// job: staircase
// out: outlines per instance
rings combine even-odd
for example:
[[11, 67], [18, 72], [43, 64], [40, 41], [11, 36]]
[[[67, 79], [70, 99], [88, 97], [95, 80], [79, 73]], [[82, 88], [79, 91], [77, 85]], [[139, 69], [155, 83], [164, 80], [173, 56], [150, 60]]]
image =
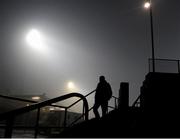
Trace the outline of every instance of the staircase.
[[[71, 128], [66, 130], [56, 137], [86, 137], [84, 138], [90, 137], [97, 138], [99, 137], [104, 138], [109, 137], [113, 138], [120, 137], [126, 138], [137, 137], [144, 137], [142, 138], [151, 137], [159, 137], [163, 138], [170, 137], [180, 137], [179, 127], [180, 123], [180, 116], [179, 112], [180, 104], [180, 73], [159, 73], [151, 72], [146, 75], [145, 79], [141, 88], [141, 93], [138, 99], [134, 105], [130, 107], [125, 110], [117, 109], [111, 112], [107, 115], [99, 119], [92, 119], [88, 121], [80, 123]], [[138, 102], [139, 99], [140, 103], [140, 107], [136, 107]]]
[[67, 130], [66, 130], [59, 135], [57, 136], [52, 136], [55, 137], [60, 137], [65, 138], [63, 137], [74, 138], [109, 138], [128, 137], [133, 137], [137, 136], [136, 133], [135, 126], [134, 128], [137, 118], [138, 120], [136, 113], [129, 109], [130, 110], [125, 111], [115, 110], [111, 111], [110, 113], [103, 117], [99, 119], [95, 119], [95, 118], [85, 122], [80, 123], [71, 128]]

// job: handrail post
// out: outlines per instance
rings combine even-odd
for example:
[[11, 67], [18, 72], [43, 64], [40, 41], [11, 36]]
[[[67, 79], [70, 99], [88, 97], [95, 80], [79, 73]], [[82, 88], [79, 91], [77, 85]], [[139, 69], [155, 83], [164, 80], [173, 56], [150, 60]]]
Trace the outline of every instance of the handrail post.
[[151, 71], [151, 61], [152, 60], [148, 59], [149, 71], [150, 73]]
[[35, 131], [34, 138], [37, 138], [38, 133], [39, 129], [38, 131], [39, 127], [39, 123], [40, 113], [40, 108], [38, 108], [37, 113], [36, 123], [35, 127]]
[[115, 109], [117, 109], [117, 99], [115, 98], [114, 97], [115, 101]]
[[66, 128], [66, 124], [67, 116], [67, 108], [65, 108], [64, 115], [64, 128]]
[[83, 121], [85, 119], [84, 114], [85, 113], [84, 102], [83, 103]]
[[13, 125], [14, 120], [14, 116], [12, 116], [10, 117], [6, 120], [6, 121], [5, 135], [3, 136], [6, 138], [11, 138], [12, 137]]
[[180, 73], [180, 60], [178, 60], [178, 73]]

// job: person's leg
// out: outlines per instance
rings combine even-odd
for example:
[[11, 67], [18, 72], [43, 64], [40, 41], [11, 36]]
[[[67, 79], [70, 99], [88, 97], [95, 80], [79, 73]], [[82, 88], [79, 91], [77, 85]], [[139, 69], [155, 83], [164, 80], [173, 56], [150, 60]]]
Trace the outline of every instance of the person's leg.
[[101, 104], [95, 103], [93, 107], [93, 111], [94, 113], [96, 118], [100, 118], [99, 111], [98, 113], [98, 109], [100, 105]]
[[102, 116], [106, 115], [108, 108], [108, 100], [107, 102], [103, 102], [101, 105], [102, 111]]

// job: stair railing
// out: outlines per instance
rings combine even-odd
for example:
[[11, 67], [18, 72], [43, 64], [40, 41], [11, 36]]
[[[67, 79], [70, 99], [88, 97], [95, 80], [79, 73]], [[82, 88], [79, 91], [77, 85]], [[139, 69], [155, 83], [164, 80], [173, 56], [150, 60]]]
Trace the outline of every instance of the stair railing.
[[[23, 102], [34, 103], [38, 103], [38, 101], [30, 100], [22, 98], [15, 97], [3, 95], [0, 95], [0, 98], [5, 98], [6, 99], [19, 101]], [[62, 108], [66, 109], [65, 108], [67, 107], [58, 105], [50, 104], [49, 106], [57, 107]]]
[[[114, 107], [112, 106], [108, 106], [108, 108], [115, 109], [119, 108], [118, 107], [118, 103], [117, 105], [119, 99], [120, 98], [118, 98], [114, 96], [112, 96], [112, 99], [114, 99]], [[84, 110], [81, 116], [80, 116], [69, 125], [68, 127], [72, 127], [73, 125], [77, 123], [77, 121], [84, 117], [85, 114]], [[85, 97], [86, 98], [92, 94], [96, 92], [96, 90], [94, 90], [92, 91], [83, 97]], [[78, 100], [72, 104], [67, 108], [69, 108], [73, 106], [79, 102], [80, 101], [82, 100], [80, 99]], [[90, 109], [89, 107], [88, 113], [92, 110], [94, 106], [93, 105]]]
[[[177, 59], [157, 59], [158, 58], [154, 59], [155, 60], [155, 64], [158, 65], [158, 62], [171, 62], [171, 63], [175, 63], [176, 64], [176, 72], [175, 73], [180, 73], [180, 60]], [[152, 59], [150, 58], [148, 59], [148, 63], [149, 63], [149, 72], [151, 72], [153, 70], [151, 68]], [[155, 71], [156, 73], [157, 71]], [[161, 70], [160, 72], [162, 72]], [[168, 67], [169, 67], [169, 66]], [[156, 70], [156, 69], [155, 69]]]
[[[65, 106], [53, 105], [51, 104], [56, 102], [49, 103], [45, 106], [50, 106], [62, 108], [64, 109], [64, 116], [65, 114], [64, 119], [64, 128], [70, 127], [75, 124], [81, 119], [83, 118], [84, 120], [88, 119], [86, 118], [89, 113], [93, 108], [93, 105], [90, 109], [86, 110], [85, 105], [87, 104], [83, 103], [83, 111], [82, 115], [81, 115], [71, 123], [72, 124], [67, 125], [67, 115], [68, 109], [72, 107], [85, 98], [86, 98], [87, 101], [87, 97], [94, 93], [95, 93], [96, 90], [94, 90], [92, 91], [83, 97], [79, 97], [81, 98], [79, 99], [70, 105], [66, 107]], [[8, 99], [22, 101], [24, 102], [37, 103], [36, 101], [24, 99], [12, 97], [8, 96], [0, 95], [0, 97]], [[40, 107], [37, 112], [36, 127], [35, 133], [34, 137], [37, 137], [38, 131], [38, 126], [39, 128], [38, 122], [39, 124]], [[108, 108], [115, 109], [117, 109], [118, 98], [114, 96], [112, 96], [112, 99], [114, 99], [114, 107], [112, 106], [108, 106]], [[4, 136], [8, 136], [10, 132], [6, 131], [8, 133]], [[0, 121], [2, 116], [0, 114]], [[46, 105], [42, 106], [43, 107]], [[28, 107], [30, 107], [29, 105]]]
[[132, 105], [132, 107], [140, 107], [140, 101], [141, 93], [137, 98]]
[[88, 103], [86, 99], [82, 94], [76, 93], [71, 93], [69, 94], [54, 98], [54, 99], [47, 100], [39, 103], [33, 104], [27, 107], [27, 106], [25, 107], [10, 111], [11, 112], [7, 112], [0, 115], [0, 120], [6, 120], [6, 124], [4, 137], [7, 138], [11, 138], [12, 136], [13, 126], [14, 118], [18, 115], [34, 110], [37, 110], [37, 116], [35, 128], [35, 132], [34, 136], [36, 139], [38, 132], [39, 126], [40, 110], [43, 107], [51, 105], [53, 103], [54, 103], [68, 99], [72, 97], [80, 97], [83, 102], [83, 109], [85, 110], [84, 114], [85, 120], [88, 120], [88, 110], [89, 108]]

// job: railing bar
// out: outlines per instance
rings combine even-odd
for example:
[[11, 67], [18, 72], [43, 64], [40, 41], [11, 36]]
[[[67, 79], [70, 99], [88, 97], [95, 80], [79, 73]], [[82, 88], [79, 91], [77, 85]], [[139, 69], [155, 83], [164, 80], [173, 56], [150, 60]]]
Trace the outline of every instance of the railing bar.
[[178, 59], [178, 73], [180, 73], [180, 64], [179, 66], [180, 62]]
[[[19, 129], [24, 128], [22, 129], [26, 128], [29, 129], [27, 128], [31, 129], [34, 129], [36, 127], [34, 126], [28, 126], [30, 127], [26, 126], [12, 126], [13, 129]], [[38, 128], [40, 129], [41, 128], [64, 128], [64, 126], [39, 126]], [[3, 125], [5, 126], [0, 126], [0, 128], [5, 128], [7, 126]]]
[[115, 108], [117, 108], [116, 101], [116, 97], [115, 100], [115, 105], [114, 103]]
[[72, 127], [70, 126], [74, 125], [74, 123], [75, 123], [85, 115], [82, 115], [78, 118], [67, 127]]
[[118, 97], [112, 96], [112, 98], [118, 99]]
[[14, 119], [14, 115], [9, 117], [7, 118], [9, 119], [6, 119], [5, 134], [4, 137], [7, 138], [11, 138], [12, 136], [13, 127]]
[[[8, 99], [20, 101], [34, 103], [39, 103], [37, 101], [29, 100], [15, 97], [8, 96], [2, 95], [0, 95], [0, 97]], [[51, 106], [63, 108], [67, 108], [65, 106], [53, 105], [48, 105]]]
[[13, 97], [8, 96], [0, 95], [0, 97], [8, 99], [16, 100], [25, 102], [38, 103], [36, 101], [24, 99]]
[[[85, 111], [84, 107], [84, 103], [83, 105], [83, 115], [84, 115]], [[84, 120], [84, 116], [83, 116], [83, 120]]]
[[[169, 61], [173, 62], [177, 62], [178, 72], [179, 74], [180, 72], [180, 64], [179, 66], [180, 62], [179, 64], [180, 60], [176, 59], [162, 59], [158, 58], [160, 59], [155, 59], [155, 61], [168, 61], [169, 63]], [[150, 71], [150, 64], [151, 66], [150, 61], [152, 61], [152, 60], [150, 57], [149, 59], [149, 73]]]
[[38, 108], [37, 111], [37, 116], [36, 120], [35, 131], [34, 138], [37, 138], [38, 133], [39, 129], [39, 124], [40, 112], [40, 108]]
[[66, 129], [66, 125], [67, 115], [67, 107], [64, 112], [64, 126]]
[[[80, 99], [78, 100], [72, 104], [67, 107], [68, 108], [69, 108], [76, 104], [83, 99]], [[93, 91], [84, 96], [85, 97], [89, 96], [91, 94], [97, 90], [93, 90]]]
[[83, 99], [80, 99], [78, 100], [72, 104], [67, 107], [68, 108], [69, 108], [76, 104]]
[[[154, 60], [165, 61], [176, 61], [177, 62], [179, 60], [173, 59], [156, 59]], [[151, 58], [148, 60], [153, 60]]]
[[48, 105], [50, 106], [62, 108], [66, 109], [68, 107], [57, 105]]
[[148, 59], [149, 71], [150, 72], [151, 71], [151, 67], [149, 66], [151, 66], [150, 61], [150, 59]]
[[[80, 97], [80, 98], [85, 97], [82, 95], [78, 93], [72, 93], [70, 94], [69, 94], [55, 98], [54, 99], [46, 100], [46, 101], [34, 104], [31, 105], [27, 107], [27, 106], [25, 107], [10, 111], [11, 112], [7, 112], [0, 115], [0, 120], [2, 120], [6, 119], [7, 115], [10, 115], [16, 113], [16, 115], [19, 114], [27, 112], [33, 110], [38, 108], [36, 107], [42, 108], [40, 107], [44, 107], [48, 105], [56, 102], [61, 101], [65, 99], [67, 99], [71, 97]], [[85, 107], [87, 111], [88, 109], [88, 104], [86, 99], [84, 98], [83, 99], [83, 100], [86, 104]], [[86, 119], [88, 119], [88, 115], [86, 115]]]
[[115, 107], [111, 106], [107, 106], [110, 108], [115, 109]]
[[134, 107], [140, 98], [141, 95], [141, 93], [132, 105], [132, 107]]
[[84, 96], [86, 97], [90, 95], [96, 91], [97, 90], [93, 90], [93, 91], [89, 93], [86, 95]]
[[[68, 127], [70, 127], [75, 123], [86, 114], [82, 114], [82, 115], [69, 125]], [[88, 111], [88, 112], [92, 110], [93, 109], [93, 105]]]

